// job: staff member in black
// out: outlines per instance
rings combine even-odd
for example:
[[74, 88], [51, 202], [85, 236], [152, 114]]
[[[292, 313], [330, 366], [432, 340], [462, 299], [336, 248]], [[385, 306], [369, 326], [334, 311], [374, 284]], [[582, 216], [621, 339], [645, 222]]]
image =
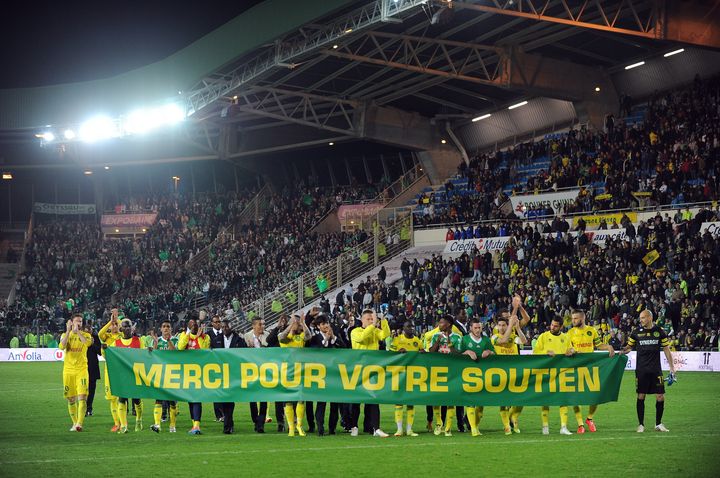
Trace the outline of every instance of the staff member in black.
[[[326, 316], [322, 315], [316, 317], [314, 322], [320, 332], [313, 336], [310, 341], [309, 346], [316, 348], [345, 348], [341, 338], [336, 335]], [[315, 421], [317, 428], [317, 432], [319, 436], [325, 436], [324, 422], [326, 406], [326, 402], [317, 402], [315, 409]], [[330, 412], [328, 424], [328, 430], [330, 435], [334, 435], [338, 421], [340, 404], [335, 402], [331, 402], [330, 407]]]
[[88, 372], [89, 383], [88, 386], [88, 393], [86, 403], [87, 405], [86, 416], [93, 416], [93, 404], [96, 388], [96, 383], [100, 378], [99, 361], [98, 357], [101, 353], [101, 343], [97, 335], [97, 333], [92, 331], [91, 323], [87, 320], [84, 327], [86, 332], [90, 333], [93, 338], [93, 343], [87, 350]]
[[[247, 345], [242, 337], [241, 337], [230, 328], [229, 320], [222, 320], [222, 334], [221, 338], [223, 343], [222, 347], [216, 347], [225, 349], [234, 348], [247, 348]], [[235, 402], [225, 402], [219, 404], [224, 418], [223, 423], [223, 434], [230, 434], [234, 433], [234, 422], [233, 415], [235, 406]]]
[[[208, 335], [210, 338], [210, 349], [223, 348], [223, 327], [219, 316], [216, 315], [212, 318], [211, 323], [212, 327]], [[222, 404], [220, 403], [214, 403], [214, 410], [216, 421], [223, 421]]]

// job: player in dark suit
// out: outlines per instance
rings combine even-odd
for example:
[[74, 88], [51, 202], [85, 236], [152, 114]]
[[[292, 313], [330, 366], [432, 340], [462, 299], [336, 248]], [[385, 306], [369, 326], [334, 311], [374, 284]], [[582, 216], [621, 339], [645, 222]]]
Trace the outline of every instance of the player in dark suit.
[[[218, 349], [223, 348], [246, 348], [247, 346], [244, 339], [236, 333], [230, 328], [229, 321], [227, 319], [222, 321], [222, 333], [221, 337], [222, 345], [219, 347], [213, 347]], [[223, 434], [232, 434], [234, 431], [234, 424], [233, 415], [235, 406], [234, 402], [219, 403], [224, 418], [223, 423]]]

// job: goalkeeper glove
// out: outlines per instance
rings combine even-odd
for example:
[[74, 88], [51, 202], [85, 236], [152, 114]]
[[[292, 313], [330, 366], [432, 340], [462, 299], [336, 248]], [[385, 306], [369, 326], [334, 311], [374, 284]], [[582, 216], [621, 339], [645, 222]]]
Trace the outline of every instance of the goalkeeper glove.
[[668, 386], [672, 386], [676, 381], [677, 383], [677, 379], [674, 373], [669, 373], [665, 380]]

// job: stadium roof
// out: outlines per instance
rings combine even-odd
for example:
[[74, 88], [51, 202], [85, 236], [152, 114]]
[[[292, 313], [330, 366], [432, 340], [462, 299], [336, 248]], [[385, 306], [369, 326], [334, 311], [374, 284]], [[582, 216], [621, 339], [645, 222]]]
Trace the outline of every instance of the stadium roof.
[[[437, 0], [307, 0], [301, 9], [291, 0], [266, 0], [205, 37], [161, 62], [107, 80], [31, 89], [0, 91], [0, 129], [21, 129], [78, 120], [102, 107], [117, 115], [139, 104], [171, 98], [184, 101], [190, 114], [183, 141], [194, 146], [187, 153], [235, 159], [253, 154], [365, 137], [367, 106], [394, 108], [434, 120], [466, 123], [476, 115], [504, 108], [516, 102], [538, 96], [574, 101], [593, 98], [587, 86], [596, 78], [613, 88], [607, 77], [635, 61], [658, 58], [678, 45], [696, 44], [717, 49], [720, 43], [716, 11], [688, 26], [702, 11], [702, 2], [687, 2], [682, 13], [657, 0], [612, 0], [608, 1], [528, 0], [513, 2], [493, 0], [459, 1]], [[647, 79], [647, 91], [663, 86], [661, 78]], [[687, 5], [701, 3], [694, 10]]]

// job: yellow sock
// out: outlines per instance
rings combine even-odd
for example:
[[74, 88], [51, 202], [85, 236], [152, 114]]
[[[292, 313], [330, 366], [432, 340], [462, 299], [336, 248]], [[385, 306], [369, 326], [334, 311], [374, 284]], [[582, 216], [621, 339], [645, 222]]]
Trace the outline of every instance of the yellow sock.
[[118, 417], [120, 422], [120, 426], [124, 428], [127, 428], [127, 402], [124, 402], [118, 401]]
[[513, 406], [510, 410], [510, 416], [514, 425], [516, 429], [519, 429], [519, 417], [524, 407], [520, 406]]
[[138, 423], [142, 421], [143, 409], [143, 404], [141, 400], [138, 404], [134, 405], [135, 406], [136, 416], [136, 423]]
[[298, 428], [302, 428], [305, 414], [305, 411], [306, 407], [305, 402], [298, 402], [296, 409], [296, 416], [297, 426]]
[[500, 414], [502, 423], [505, 430], [507, 430], [510, 428], [509, 419], [509, 411], [508, 407], [501, 407], [500, 410]]
[[477, 409], [478, 408], [470, 406], [472, 407], [466, 407], [466, 412], [469, 424], [470, 424], [472, 433], [477, 431]]
[[414, 419], [415, 413], [414, 406], [408, 404], [407, 409], [407, 413], [406, 426], [407, 430], [412, 430], [412, 427], [414, 423]]
[[482, 407], [476, 407], [476, 427], [479, 428], [479, 426], [480, 422], [484, 415], [484, 407], [480, 406]]
[[579, 427], [584, 425], [583, 424], [583, 418], [581, 408], [578, 406], [574, 406], [573, 409], [576, 420]]
[[113, 420], [115, 426], [119, 426], [120, 424], [118, 412], [118, 398], [116, 397], [112, 397], [109, 402], [110, 402], [110, 409]]
[[587, 417], [589, 420], [593, 420], [594, 415], [598, 408], [598, 405], [590, 405], [589, 407], [589, 411]]
[[454, 405], [453, 407], [448, 406], [447, 408], [446, 415], [445, 432], [450, 432], [452, 428], [453, 420], [455, 416], [455, 409]]
[[403, 419], [403, 405], [395, 405], [394, 413], [395, 421], [397, 428], [398, 431], [402, 431], [403, 422], [402, 417]]
[[161, 426], [162, 418], [162, 404], [160, 403], [155, 403], [153, 410], [154, 425]]
[[542, 426], [545, 427], [549, 427], [549, 407], [542, 407], [541, 412]]
[[77, 403], [68, 401], [68, 408], [69, 414], [72, 420], [73, 425], [77, 424], [78, 422], [77, 409]]
[[563, 406], [559, 409], [561, 421], [561, 427], [567, 427], [568, 412], [568, 408], [567, 406]]
[[289, 432], [295, 432], [295, 412], [293, 407], [291, 403], [289, 403], [284, 406], [284, 410]]
[[171, 428], [175, 428], [176, 426], [177, 410], [177, 405], [170, 405], [169, 410], [169, 425]]
[[441, 427], [442, 425], [441, 406], [433, 406], [433, 413], [435, 425], [436, 426], [439, 424]]
[[200, 421], [196, 420], [193, 420], [192, 422], [193, 428], [200, 428]]
[[77, 421], [76, 423], [81, 426], [82, 426], [87, 409], [87, 403], [85, 399], [81, 399], [77, 401]]

